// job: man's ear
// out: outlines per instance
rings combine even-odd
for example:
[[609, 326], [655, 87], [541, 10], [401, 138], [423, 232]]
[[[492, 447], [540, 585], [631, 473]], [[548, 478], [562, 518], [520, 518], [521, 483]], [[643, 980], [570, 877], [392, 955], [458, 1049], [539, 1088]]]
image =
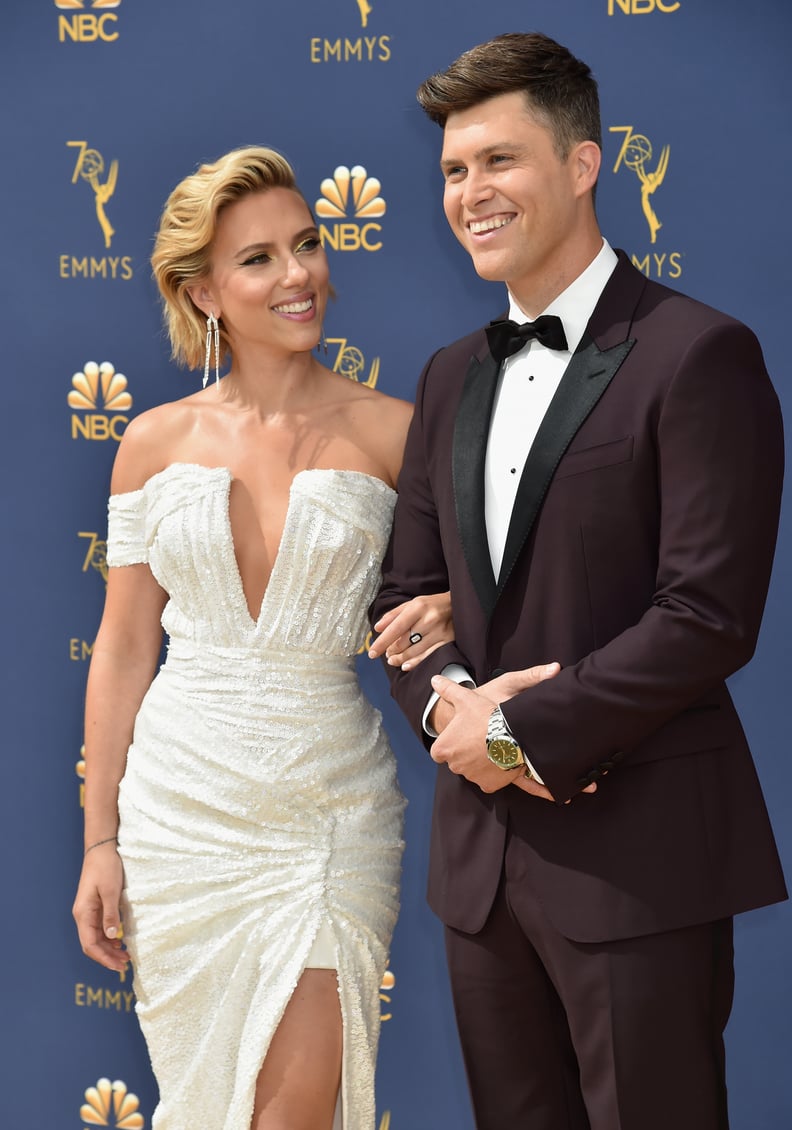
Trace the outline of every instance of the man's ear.
[[578, 192], [581, 196], [595, 188], [601, 165], [602, 155], [599, 147], [594, 141], [584, 141], [575, 146], [570, 156]]
[[218, 308], [211, 290], [205, 282], [199, 282], [186, 288], [187, 293], [196, 307], [206, 315], [213, 313], [217, 316], [219, 316]]

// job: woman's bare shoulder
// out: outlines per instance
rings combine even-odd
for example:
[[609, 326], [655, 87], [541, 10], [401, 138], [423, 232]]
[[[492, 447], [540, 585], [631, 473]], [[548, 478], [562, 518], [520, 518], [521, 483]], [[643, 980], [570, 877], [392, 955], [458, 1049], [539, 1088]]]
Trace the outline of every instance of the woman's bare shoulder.
[[357, 383], [341, 378], [346, 384], [344, 395], [346, 413], [359, 443], [368, 449], [371, 457], [382, 466], [382, 474], [394, 485], [401, 466], [406, 437], [413, 412], [413, 405], [407, 401]]
[[113, 468], [111, 490], [113, 494], [122, 493], [139, 489], [155, 474], [172, 462], [176, 445], [193, 425], [198, 410], [192, 396], [160, 405], [143, 412], [130, 421], [122, 438]]

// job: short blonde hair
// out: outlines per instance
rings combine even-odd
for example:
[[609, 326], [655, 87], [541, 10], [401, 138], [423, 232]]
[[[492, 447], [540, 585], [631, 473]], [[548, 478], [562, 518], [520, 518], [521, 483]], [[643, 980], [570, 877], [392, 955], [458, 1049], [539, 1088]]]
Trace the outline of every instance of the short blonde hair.
[[[205, 278], [210, 271], [210, 253], [220, 212], [223, 207], [253, 193], [265, 192], [273, 188], [287, 188], [301, 196], [292, 167], [279, 152], [266, 147], [243, 147], [231, 151], [213, 163], [201, 165], [196, 172], [183, 180], [170, 194], [162, 214], [152, 256], [153, 274], [163, 299], [165, 324], [169, 335], [174, 360], [192, 369], [203, 365], [206, 329], [206, 315], [196, 307], [187, 290]], [[220, 321], [221, 361], [228, 355], [229, 345]]]

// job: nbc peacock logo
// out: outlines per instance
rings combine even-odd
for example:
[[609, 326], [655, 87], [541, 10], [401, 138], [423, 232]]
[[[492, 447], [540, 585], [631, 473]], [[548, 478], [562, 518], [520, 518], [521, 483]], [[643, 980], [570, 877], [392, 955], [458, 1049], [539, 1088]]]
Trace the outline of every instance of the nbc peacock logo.
[[59, 42], [64, 43], [68, 41], [79, 43], [102, 41], [108, 43], [119, 39], [117, 27], [118, 17], [112, 10], [120, 7], [122, 0], [54, 0], [55, 7], [62, 13], [58, 18], [58, 34]]
[[383, 227], [375, 221], [386, 214], [387, 205], [381, 194], [381, 182], [375, 177], [369, 175], [365, 167], [357, 164], [351, 168], [342, 165], [335, 169], [332, 177], [324, 179], [320, 186], [320, 195], [315, 204], [316, 213], [320, 220], [330, 221], [319, 225], [323, 245], [338, 251], [356, 251], [361, 249], [373, 252], [381, 249], [382, 243], [379, 237]]
[[67, 399], [68, 406], [74, 410], [71, 419], [71, 439], [105, 440], [110, 439], [119, 441], [128, 422], [127, 412], [132, 408], [133, 399], [128, 389], [128, 381], [125, 375], [116, 371], [112, 362], [106, 360], [100, 364], [90, 361], [85, 363], [81, 371], [74, 373]]
[[145, 1126], [145, 1119], [139, 1111], [139, 1100], [137, 1096], [128, 1091], [126, 1084], [119, 1080], [112, 1082], [106, 1078], [102, 1078], [93, 1086], [86, 1089], [84, 1103], [80, 1109], [80, 1117], [85, 1125], [84, 1130], [88, 1130], [92, 1127], [109, 1127], [113, 1130], [142, 1130]]

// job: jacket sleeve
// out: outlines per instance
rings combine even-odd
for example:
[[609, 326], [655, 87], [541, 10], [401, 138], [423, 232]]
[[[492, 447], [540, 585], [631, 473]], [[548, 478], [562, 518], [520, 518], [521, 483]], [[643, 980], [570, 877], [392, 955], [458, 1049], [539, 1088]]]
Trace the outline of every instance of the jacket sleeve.
[[655, 436], [660, 498], [656, 585], [653, 599], [638, 622], [549, 681], [512, 699], [502, 708], [510, 726], [559, 803], [627, 756], [652, 734], [719, 685], [749, 660], [756, 644], [772, 566], [778, 522], [783, 474], [783, 437], [779, 404], [765, 369], [758, 341], [746, 327], [731, 321], [704, 328], [685, 351], [662, 400]]
[[[391, 537], [383, 562], [383, 584], [370, 609], [370, 617], [372, 624], [393, 607], [418, 595], [448, 591], [449, 581], [436, 505], [430, 480], [425, 433], [426, 392], [436, 354], [426, 364], [419, 381], [414, 414], [406, 442], [403, 464], [397, 485], [398, 494]], [[431, 678], [451, 663], [469, 664], [453, 642], [440, 648], [425, 659], [412, 671], [406, 673], [385, 664], [393, 696], [405, 714], [417, 735], [428, 748], [432, 740], [423, 732], [422, 717], [432, 692]]]

